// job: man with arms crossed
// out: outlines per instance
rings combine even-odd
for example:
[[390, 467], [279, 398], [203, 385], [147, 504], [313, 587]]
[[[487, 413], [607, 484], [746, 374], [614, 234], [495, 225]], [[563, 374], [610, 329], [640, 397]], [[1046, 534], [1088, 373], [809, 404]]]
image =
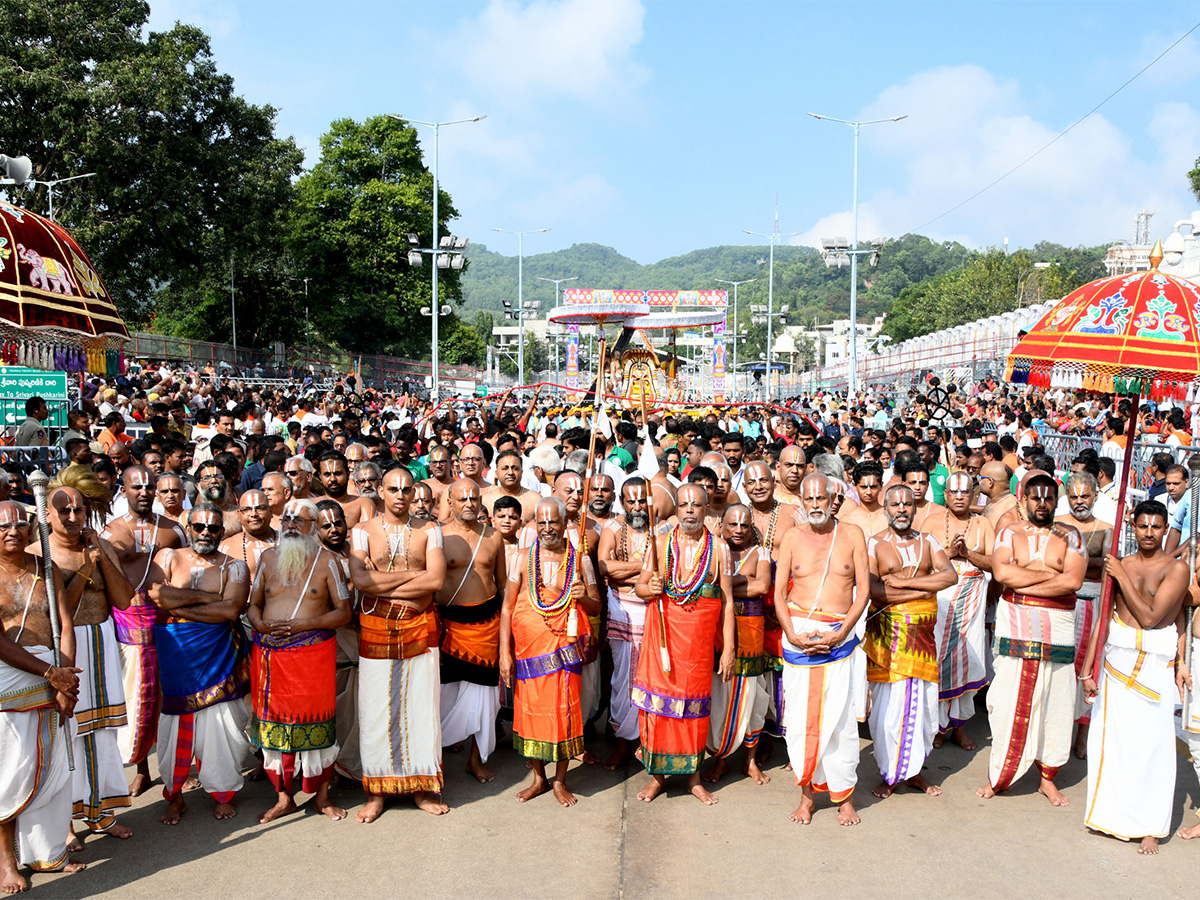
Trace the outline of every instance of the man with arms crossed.
[[976, 791], [985, 800], [1008, 788], [1036, 762], [1040, 776], [1039, 791], [1056, 807], [1068, 806], [1068, 800], [1054, 784], [1054, 777], [1069, 757], [1076, 696], [1074, 643], [1076, 594], [1086, 574], [1087, 559], [1081, 535], [1076, 528], [1053, 522], [1059, 487], [1052, 475], [1033, 469], [1021, 482], [1023, 518], [1003, 527], [997, 534], [993, 559], [993, 576], [1004, 588], [997, 610], [994, 650], [995, 675], [988, 693], [987, 703], [992, 736], [988, 783]]
[[360, 591], [359, 732], [364, 790], [371, 796], [366, 807], [355, 815], [358, 822], [373, 823], [383, 811], [385, 795], [412, 794], [417, 807], [433, 815], [444, 815], [450, 808], [438, 799], [443, 783], [441, 758], [439, 653], [433, 595], [444, 586], [446, 575], [441, 526], [410, 521], [408, 506], [413, 494], [413, 477], [408, 470], [399, 466], [385, 473], [382, 493], [385, 505], [384, 515], [365, 522], [354, 530], [350, 569], [354, 587]]

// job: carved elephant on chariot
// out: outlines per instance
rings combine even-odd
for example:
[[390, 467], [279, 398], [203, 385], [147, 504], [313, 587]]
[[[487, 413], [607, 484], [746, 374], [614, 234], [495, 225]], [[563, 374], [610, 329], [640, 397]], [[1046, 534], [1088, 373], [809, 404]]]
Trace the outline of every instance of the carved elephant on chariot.
[[18, 242], [17, 249], [19, 258], [29, 266], [29, 283], [31, 287], [39, 287], [44, 290], [65, 295], [74, 295], [76, 286], [68, 267], [56, 259], [44, 256]]

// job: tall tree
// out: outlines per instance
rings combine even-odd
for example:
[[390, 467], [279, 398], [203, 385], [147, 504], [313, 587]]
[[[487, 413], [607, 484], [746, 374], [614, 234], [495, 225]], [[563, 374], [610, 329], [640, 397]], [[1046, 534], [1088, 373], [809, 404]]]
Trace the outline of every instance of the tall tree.
[[[428, 320], [420, 314], [420, 307], [431, 303], [430, 256], [425, 254], [421, 267], [408, 266], [406, 234], [416, 233], [422, 247], [430, 247], [433, 179], [424, 164], [414, 127], [383, 115], [359, 123], [349, 119], [336, 120], [321, 140], [321, 161], [297, 183], [298, 196], [291, 233], [291, 249], [301, 273], [313, 276], [323, 295], [323, 302], [312, 309], [314, 328], [338, 346], [410, 356], [429, 356]], [[459, 270], [440, 270], [439, 304], [460, 298]], [[446, 224], [457, 216], [449, 195], [439, 189], [439, 232], [446, 235]]]
[[[45, 181], [95, 171], [95, 177], [77, 181], [55, 193], [55, 214], [87, 250], [123, 314], [136, 325], [155, 309], [176, 333], [228, 338], [227, 263], [231, 251], [243, 275], [243, 290], [251, 295], [241, 309], [243, 342], [271, 339], [291, 309], [277, 309], [286, 292], [279, 286], [278, 233], [302, 158], [293, 141], [274, 136], [275, 109], [251, 104], [235, 93], [232, 79], [218, 71], [207, 37], [199, 28], [178, 24], [167, 32], [147, 32], [149, 7], [143, 0], [81, 0], [47, 3], [36, 0], [0, 0], [0, 145], [8, 154], [27, 153], [35, 163], [34, 179]], [[45, 186], [18, 195], [17, 201], [43, 213], [47, 207]]]

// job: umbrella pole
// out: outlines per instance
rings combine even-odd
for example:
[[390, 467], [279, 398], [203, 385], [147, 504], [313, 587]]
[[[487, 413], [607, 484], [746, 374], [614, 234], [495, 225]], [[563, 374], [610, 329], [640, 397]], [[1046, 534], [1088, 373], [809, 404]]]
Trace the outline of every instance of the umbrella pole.
[[579, 523], [580, 535], [580, 547], [587, 553], [586, 538], [586, 523], [591, 480], [594, 475], [593, 467], [595, 460], [595, 445], [598, 420], [604, 409], [605, 394], [603, 377], [605, 364], [605, 336], [602, 322], [598, 324], [599, 336], [598, 365], [598, 378], [596, 388], [596, 413], [593, 419], [589, 442], [588, 458], [585, 470], [586, 474], [583, 489], [583, 497]]
[[[1123, 534], [1127, 491], [1130, 477], [1133, 451], [1136, 432], [1138, 402], [1140, 395], [1135, 396], [1127, 429], [1123, 463], [1120, 473], [1121, 481], [1119, 489], [1113, 536], [1113, 555], [1120, 558], [1123, 547]], [[1092, 678], [1098, 685], [1103, 661], [1104, 648], [1114, 601], [1113, 594], [1115, 582], [1107, 573], [1104, 578], [1100, 608], [1100, 615], [1095, 625], [1097, 635], [1092, 670]]]
[[[657, 555], [657, 533], [653, 497], [653, 479], [647, 479], [648, 526], [649, 530], [648, 560], [653, 574], [658, 574]], [[665, 623], [665, 611], [662, 593], [657, 596], [658, 631], [661, 667], [664, 673], [670, 673], [672, 669], [668, 646], [668, 638]], [[644, 429], [647, 442], [650, 438], [645, 395], [643, 391], [641, 402]]]
[[[1192, 633], [1195, 608], [1193, 604], [1191, 591], [1195, 581], [1196, 570], [1198, 514], [1200, 514], [1200, 454], [1192, 454], [1189, 459], [1189, 486], [1190, 528], [1188, 602], [1185, 620], [1186, 624], [1184, 638], [1184, 663], [1190, 674], [1193, 659], [1193, 642]], [[1185, 730], [1190, 722], [1192, 690], [1185, 692], [1183, 699], [1182, 720]]]

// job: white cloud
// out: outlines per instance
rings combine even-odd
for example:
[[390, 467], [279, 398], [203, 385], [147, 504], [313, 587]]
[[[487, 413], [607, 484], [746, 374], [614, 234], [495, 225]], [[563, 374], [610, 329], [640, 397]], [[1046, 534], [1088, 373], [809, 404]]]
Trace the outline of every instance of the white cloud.
[[[1200, 116], [1185, 102], [1164, 103], [1149, 111], [1146, 136], [1140, 143], [1100, 113], [1091, 116], [1030, 161], [960, 209], [929, 223], [1035, 154], [1071, 122], [1047, 123], [1030, 116], [1018, 83], [998, 80], [979, 66], [968, 65], [925, 71], [882, 92], [860, 115], [863, 120], [907, 114], [908, 120], [864, 127], [862, 141], [877, 185], [884, 171], [894, 186], [862, 198], [859, 235], [870, 238], [872, 230], [892, 236], [915, 230], [940, 239], [964, 236], [972, 246], [1000, 245], [1008, 235], [1014, 247], [1029, 246], [1041, 239], [1094, 244], [1132, 235], [1132, 214], [1145, 206], [1159, 213], [1155, 231], [1166, 229], [1191, 208], [1184, 174], [1192, 165], [1200, 143]], [[826, 236], [828, 227], [848, 221], [848, 212], [824, 214], [805, 236]], [[868, 212], [872, 225], [862, 224]]]
[[642, 40], [644, 11], [640, 0], [559, 0], [537, 0], [524, 6], [511, 0], [492, 0], [477, 19], [467, 21], [445, 48], [446, 58], [459, 60], [466, 79], [480, 91], [519, 104], [541, 95], [561, 96], [581, 100], [612, 102], [647, 76], [647, 70], [633, 59], [633, 49]]
[[233, 4], [222, 0], [151, 0], [149, 30], [156, 32], [169, 31], [177, 21], [198, 26], [212, 38], [221, 39], [229, 37], [240, 25], [240, 17]]

